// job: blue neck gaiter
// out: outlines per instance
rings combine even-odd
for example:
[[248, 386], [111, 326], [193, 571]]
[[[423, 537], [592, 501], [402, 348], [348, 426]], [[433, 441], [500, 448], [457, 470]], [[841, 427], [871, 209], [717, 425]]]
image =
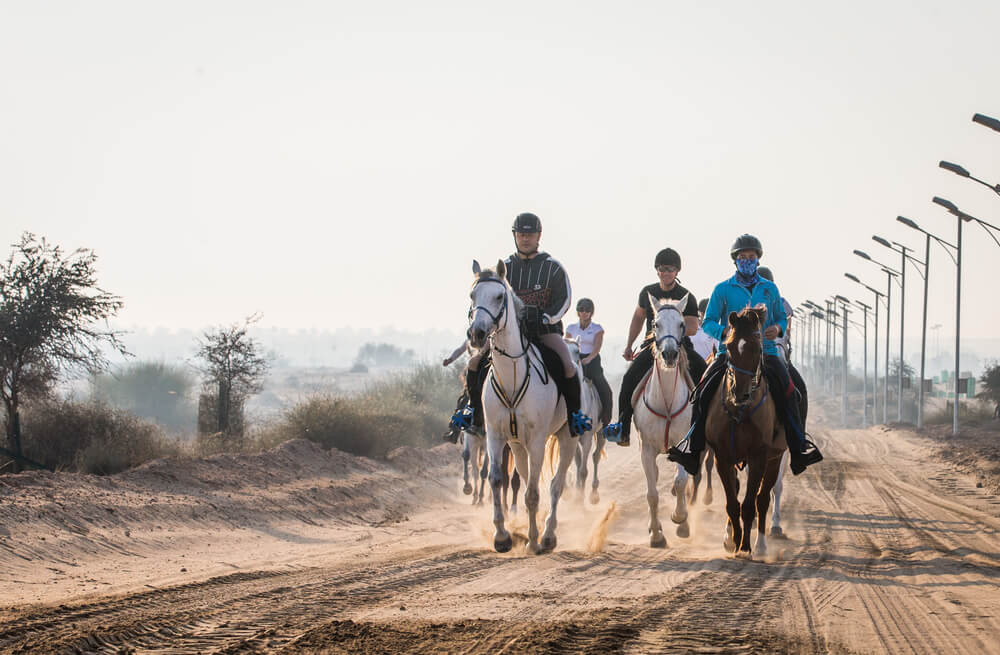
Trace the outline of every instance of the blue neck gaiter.
[[757, 258], [749, 259], [736, 259], [737, 275], [737, 280], [742, 286], [751, 287], [759, 282], [760, 279], [757, 273], [759, 262]]

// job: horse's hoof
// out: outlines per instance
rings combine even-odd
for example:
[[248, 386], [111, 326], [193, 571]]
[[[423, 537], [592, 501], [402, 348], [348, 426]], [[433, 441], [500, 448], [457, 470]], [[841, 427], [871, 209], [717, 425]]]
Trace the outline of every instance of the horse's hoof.
[[590, 495], [589, 499], [591, 504], [598, 504], [600, 501], [600, 496], [599, 494], [595, 489]]
[[703, 502], [706, 505], [710, 505], [713, 499], [712, 490], [710, 489], [706, 489]]
[[740, 550], [733, 553], [733, 557], [737, 559], [748, 560], [752, 560], [752, 556], [750, 551], [746, 551]]
[[494, 543], [494, 547], [497, 553], [505, 553], [510, 551], [513, 545], [513, 541], [512, 536], [508, 534], [505, 540], [501, 540], [495, 539]]
[[780, 539], [786, 539], [788, 538], [780, 526], [772, 526], [769, 532], [769, 536]]
[[677, 524], [682, 524], [687, 521], [688, 517], [686, 513], [682, 515], [674, 514], [671, 515], [671, 521]]
[[690, 531], [689, 526], [687, 522], [682, 522], [677, 526], [676, 531], [677, 536], [681, 538], [688, 538], [690, 535]]
[[557, 540], [554, 535], [550, 537], [543, 537], [540, 543], [536, 554], [543, 554], [551, 552], [554, 550], [557, 544]]
[[466, 483], [463, 488], [463, 494], [468, 495], [472, 494], [473, 490], [472, 485], [468, 483]]
[[661, 534], [657, 537], [651, 537], [650, 542], [650, 547], [659, 549], [666, 548], [667, 544], [666, 537]]

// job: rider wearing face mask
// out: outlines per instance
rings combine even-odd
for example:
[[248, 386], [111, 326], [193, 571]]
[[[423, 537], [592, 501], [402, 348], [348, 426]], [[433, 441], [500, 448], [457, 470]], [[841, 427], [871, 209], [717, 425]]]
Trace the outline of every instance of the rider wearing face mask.
[[[767, 312], [763, 333], [763, 365], [767, 376], [777, 383], [771, 387], [778, 418], [783, 421], [787, 441], [791, 456], [791, 467], [794, 474], [799, 474], [808, 466], [823, 460], [819, 450], [806, 438], [800, 417], [798, 403], [794, 401], [794, 388], [790, 386], [788, 369], [775, 344], [775, 340], [782, 336], [787, 329], [787, 318], [777, 287], [771, 282], [759, 276], [758, 267], [763, 251], [760, 241], [752, 235], [743, 234], [731, 245], [731, 257], [737, 270], [732, 277], [716, 286], [706, 309], [703, 328], [710, 336], [722, 341], [730, 312], [738, 312], [748, 306], [765, 305]], [[697, 475], [700, 468], [700, 455], [705, 445], [704, 418], [708, 403], [715, 394], [728, 363], [726, 349], [721, 347], [715, 359], [703, 378], [701, 389], [693, 403], [692, 424], [687, 436], [689, 452], [682, 451], [680, 447], [672, 447], [668, 452], [668, 459], [680, 463], [691, 475]]]

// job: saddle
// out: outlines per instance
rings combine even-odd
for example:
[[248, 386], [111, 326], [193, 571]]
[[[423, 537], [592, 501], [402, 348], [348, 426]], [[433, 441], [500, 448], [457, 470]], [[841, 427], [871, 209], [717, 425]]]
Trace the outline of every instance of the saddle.
[[[557, 353], [540, 342], [536, 340], [530, 340], [530, 344], [536, 347], [540, 356], [546, 372], [555, 384], [560, 395], [565, 395], [563, 391], [565, 385], [568, 380], [565, 375], [561, 358]], [[479, 379], [477, 380], [480, 390], [485, 383], [486, 377], [492, 364], [492, 353], [487, 353], [480, 364], [479, 371]]]

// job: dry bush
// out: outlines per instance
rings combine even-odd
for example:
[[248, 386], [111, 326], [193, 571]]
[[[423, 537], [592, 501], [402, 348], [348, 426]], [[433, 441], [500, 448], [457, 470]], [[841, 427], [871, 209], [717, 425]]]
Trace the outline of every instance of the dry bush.
[[161, 428], [124, 410], [96, 402], [83, 403], [63, 400], [47, 400], [26, 405], [23, 415], [23, 439], [25, 455], [54, 469], [66, 469], [80, 472], [106, 475], [119, 472], [159, 457], [178, 454], [179, 446], [165, 436]]
[[446, 427], [456, 399], [461, 389], [456, 373], [438, 366], [424, 364], [411, 371], [399, 374], [371, 385], [363, 393], [346, 397], [323, 395], [314, 396], [287, 410], [281, 420], [261, 431], [255, 440], [261, 448], [292, 438], [307, 438], [324, 446], [363, 456], [383, 458], [393, 449], [400, 446], [426, 446], [438, 443], [439, 435]]
[[[959, 408], [959, 423], [979, 424], [992, 419], [993, 415], [993, 409], [988, 403], [972, 400], [961, 402]], [[946, 407], [929, 412], [924, 419], [925, 424], [933, 425], [952, 424], [954, 408], [952, 404], [953, 400], [948, 400]]]

